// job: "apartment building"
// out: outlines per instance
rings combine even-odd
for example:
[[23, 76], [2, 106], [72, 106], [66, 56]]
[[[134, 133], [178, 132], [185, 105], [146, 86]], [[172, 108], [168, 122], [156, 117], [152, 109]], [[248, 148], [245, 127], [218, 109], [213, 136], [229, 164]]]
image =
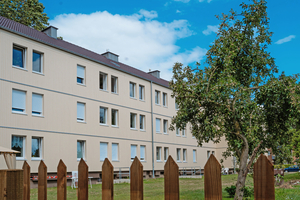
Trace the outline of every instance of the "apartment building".
[[[176, 115], [177, 108], [167, 81], [160, 78], [159, 71], [144, 72], [118, 61], [118, 55], [107, 51], [101, 55], [57, 38], [57, 28], [51, 26], [41, 32], [0, 16], [0, 142], [0, 146], [21, 151], [17, 156], [17, 168], [21, 168], [25, 159], [30, 164], [32, 173], [37, 173], [39, 161], [43, 159], [50, 173], [56, 173], [58, 163], [61, 158], [67, 166], [68, 173], [77, 170], [79, 160], [83, 158], [88, 164], [90, 173], [99, 174], [105, 157], [111, 161], [116, 170], [121, 167], [129, 167], [135, 155], [140, 159], [149, 178], [154, 174], [159, 175], [169, 154], [178, 162], [179, 168], [204, 166], [209, 156], [213, 153], [219, 160], [226, 147], [225, 140], [218, 144], [208, 143], [199, 148], [196, 140], [192, 135], [188, 124], [185, 130], [169, 131], [172, 117]], [[232, 160], [226, 160], [224, 166], [233, 168]], [[0, 168], [6, 168], [4, 159], [0, 156]]]

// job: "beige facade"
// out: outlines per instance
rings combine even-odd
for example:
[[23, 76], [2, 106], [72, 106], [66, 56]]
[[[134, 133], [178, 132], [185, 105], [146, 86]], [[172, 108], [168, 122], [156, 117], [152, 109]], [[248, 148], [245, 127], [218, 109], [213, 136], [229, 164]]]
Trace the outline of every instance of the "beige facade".
[[[77, 141], [83, 142], [83, 156], [87, 163], [91, 172], [100, 172], [103, 161], [100, 157], [103, 153], [100, 149], [106, 149], [108, 158], [112, 163], [116, 170], [120, 167], [129, 167], [131, 163], [132, 152], [136, 144], [136, 154], [138, 158], [144, 157], [143, 164], [145, 171], [152, 171], [163, 170], [165, 148], [168, 148], [168, 152], [176, 161], [178, 152], [181, 156], [177, 162], [180, 168], [185, 167], [204, 167], [207, 160], [208, 153], [214, 153], [219, 161], [222, 153], [226, 148], [225, 140], [218, 144], [208, 143], [199, 148], [195, 139], [187, 126], [184, 137], [181, 130], [178, 136], [175, 131], [168, 130], [164, 133], [164, 123], [169, 128], [172, 117], [176, 115], [175, 102], [171, 95], [171, 90], [167, 87], [138, 76], [113, 68], [92, 60], [23, 36], [0, 28], [0, 146], [12, 148], [12, 136], [23, 137], [23, 156], [17, 158], [17, 168], [21, 168], [25, 159], [31, 167], [31, 172], [36, 173], [41, 159], [46, 163], [49, 173], [55, 173], [59, 159], [63, 160], [67, 166], [68, 171], [76, 171], [78, 166], [77, 151]], [[21, 90], [21, 94], [25, 94], [25, 111], [13, 111], [14, 93]], [[24, 54], [24, 68], [13, 66], [13, 47], [22, 49]], [[40, 115], [33, 114], [32, 102], [35, 94], [42, 98], [42, 111]], [[33, 72], [33, 51], [42, 56], [41, 73]], [[32, 157], [33, 138], [40, 142], [39, 147], [40, 158]], [[83, 84], [77, 83], [77, 66], [81, 66], [84, 71]], [[99, 86], [100, 73], [106, 74], [106, 89], [102, 90]], [[78, 112], [78, 103], [83, 106], [84, 113], [83, 120], [77, 120]], [[100, 107], [106, 110], [106, 123], [100, 123]], [[112, 77], [117, 79], [117, 93], [112, 92]], [[139, 85], [144, 86], [144, 100], [139, 99]], [[130, 97], [130, 83], [135, 84], [135, 97]], [[116, 125], [112, 125], [112, 110], [117, 110]], [[144, 130], [140, 129], [140, 115], [144, 115]], [[234, 167], [231, 159], [225, 161], [224, 165], [230, 168]], [[0, 155], [0, 169], [6, 168], [4, 159]], [[135, 128], [131, 128], [131, 115], [136, 120]], [[159, 103], [155, 101], [155, 92], [159, 92]], [[166, 106], [162, 105], [164, 93], [166, 97]], [[161, 126], [158, 131], [158, 121]], [[141, 155], [144, 149], [146, 155]], [[100, 148], [100, 144], [106, 143]], [[117, 158], [113, 162], [112, 157]]]

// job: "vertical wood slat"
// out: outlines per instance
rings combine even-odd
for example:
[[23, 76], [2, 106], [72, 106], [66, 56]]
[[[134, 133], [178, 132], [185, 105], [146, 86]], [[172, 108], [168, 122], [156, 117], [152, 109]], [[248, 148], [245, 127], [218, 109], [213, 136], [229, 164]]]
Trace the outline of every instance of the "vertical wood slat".
[[67, 198], [67, 168], [63, 161], [60, 159], [57, 169], [57, 200], [66, 200]]
[[265, 155], [261, 154], [260, 156], [254, 165], [254, 196], [255, 200], [262, 200], [266, 199], [271, 200], [275, 200], [274, 176], [274, 167], [273, 165], [268, 159]]
[[106, 158], [102, 166], [102, 199], [105, 200], [113, 200], [113, 181], [114, 177], [113, 172], [113, 167], [109, 160]]
[[0, 199], [3, 200], [12, 200], [10, 199], [17, 200], [22, 200], [23, 198], [23, 170], [17, 169], [10, 169], [8, 170], [0, 170]]
[[179, 200], [179, 170], [178, 166], [171, 156], [170, 155], [164, 167], [164, 186], [165, 196], [165, 200]]
[[137, 157], [136, 156], [130, 168], [130, 199], [133, 200], [143, 200], [143, 166]]
[[88, 198], [88, 166], [82, 158], [81, 159], [78, 166], [78, 200], [87, 200]]
[[41, 159], [38, 169], [38, 200], [47, 200], [47, 167], [43, 161]]
[[23, 168], [22, 166], [23, 172], [23, 200], [30, 200], [30, 167], [28, 163], [26, 162], [28, 161], [24, 161]]
[[204, 170], [204, 176], [205, 196], [205, 200], [222, 200], [222, 192], [221, 173], [221, 166], [213, 154], [212, 154], [205, 165]]

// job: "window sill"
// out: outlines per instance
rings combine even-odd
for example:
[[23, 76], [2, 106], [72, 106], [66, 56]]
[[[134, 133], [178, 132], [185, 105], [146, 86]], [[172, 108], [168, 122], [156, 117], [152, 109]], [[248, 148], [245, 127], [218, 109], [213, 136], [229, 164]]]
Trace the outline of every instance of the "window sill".
[[139, 101], [144, 102], [146, 101], [143, 99], [139, 99]]
[[177, 160], [177, 163], [181, 163], [182, 162]]
[[103, 124], [101, 123], [98, 125], [108, 127], [110, 126], [107, 124]]
[[108, 91], [103, 89], [99, 89], [99, 91], [107, 92], [108, 94]]
[[16, 161], [27, 161], [27, 159], [22, 157], [16, 157]]
[[81, 123], [86, 124], [86, 122], [84, 121], [77, 120], [78, 123]]
[[140, 129], [141, 132], [146, 132], [146, 130], [144, 129]]
[[139, 131], [135, 128], [130, 128], [130, 130], [137, 131]]
[[181, 137], [181, 135], [176, 135], [177, 137]]
[[144, 160], [140, 160], [140, 162], [142, 162], [146, 163], [148, 161]]
[[[115, 125], [111, 125], [111, 127], [115, 128], [119, 128], [119, 126]], [[101, 125], [101, 124], [100, 123], [100, 125]]]
[[182, 136], [184, 138], [188, 138], [186, 136]]
[[112, 160], [112, 162], [121, 162], [118, 160]]
[[40, 161], [44, 159], [40, 158], [36, 158], [32, 157], [31, 160], [32, 161]]
[[32, 117], [36, 117], [45, 118], [43, 117], [45, 116], [41, 115], [32, 114]]
[[162, 106], [159, 104], [155, 103], [156, 106]]
[[193, 163], [198, 163], [194, 161], [193, 161]]
[[119, 93], [114, 92], [110, 92], [112, 93], [110, 94], [119, 95]]
[[13, 68], [18, 69], [25, 71], [27, 71], [27, 72], [29, 71], [25, 68], [20, 67], [12, 65]]
[[183, 163], [187, 163], [187, 161], [183, 161]]
[[164, 135], [170, 135], [168, 133], [164, 133]]
[[86, 87], [86, 85], [81, 83], [76, 82], [78, 83], [76, 84], [82, 86]]
[[46, 76], [44, 74], [40, 72], [33, 71], [31, 72], [39, 75]]
[[156, 162], [160, 163], [164, 162], [160, 160], [156, 160]]
[[129, 97], [132, 99], [137, 100], [137, 98], [135, 97]]
[[160, 132], [156, 132], [156, 134], [163, 134]]
[[27, 117], [27, 113], [23, 112], [12, 111], [13, 115], [14, 114], [26, 115]]
[[168, 108], [168, 106], [163, 106], [164, 108]]

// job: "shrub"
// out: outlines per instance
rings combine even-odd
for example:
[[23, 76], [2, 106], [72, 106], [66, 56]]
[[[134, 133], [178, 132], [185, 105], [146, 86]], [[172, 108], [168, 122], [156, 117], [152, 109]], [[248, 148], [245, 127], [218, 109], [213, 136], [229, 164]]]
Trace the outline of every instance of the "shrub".
[[[227, 187], [226, 186], [225, 190], [229, 195], [230, 198], [233, 198], [235, 195], [236, 190], [236, 186], [235, 185], [231, 185], [233, 186]], [[244, 187], [243, 189], [244, 193], [244, 197], [250, 197], [254, 195], [254, 188], [248, 187]]]

